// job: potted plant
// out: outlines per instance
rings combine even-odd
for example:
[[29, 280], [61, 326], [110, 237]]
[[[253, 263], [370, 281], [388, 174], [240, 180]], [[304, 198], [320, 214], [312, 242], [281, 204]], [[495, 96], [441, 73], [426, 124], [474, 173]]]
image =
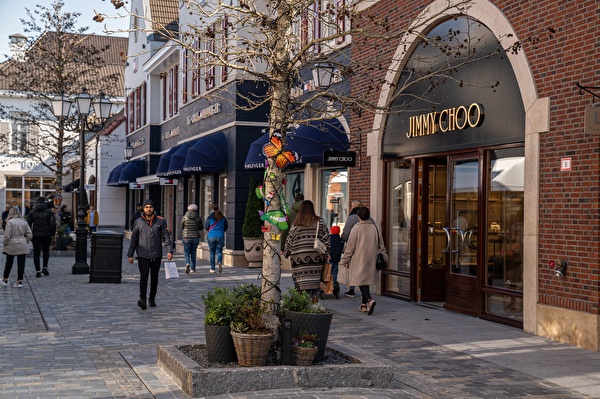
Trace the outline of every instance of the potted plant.
[[66, 229], [64, 225], [59, 225], [56, 229], [56, 240], [55, 249], [58, 251], [63, 251], [68, 250], [68, 246], [73, 242], [73, 238], [66, 234]]
[[314, 361], [319, 363], [323, 360], [329, 332], [333, 315], [322, 303], [313, 304], [312, 299], [309, 293], [305, 291], [300, 291], [293, 287], [282, 295], [281, 308], [282, 316], [291, 320], [291, 337], [298, 336], [302, 333], [307, 334], [312, 334], [317, 337], [316, 344], [318, 348]]
[[[267, 356], [273, 343], [274, 333], [270, 327], [267, 309], [267, 304], [260, 299], [260, 288], [253, 285], [246, 288], [246, 292], [256, 287], [258, 288], [258, 295], [244, 295], [236, 310], [235, 315], [231, 323], [231, 332], [239, 364], [242, 366], [263, 366], [266, 362]], [[237, 293], [245, 291], [241, 289]]]
[[315, 334], [310, 334], [305, 332], [301, 332], [300, 335], [292, 337], [292, 360], [294, 365], [301, 366], [311, 366], [318, 351], [317, 343], [318, 339]]
[[248, 263], [248, 267], [262, 267], [263, 248], [262, 247], [263, 240], [262, 235], [262, 229], [263, 223], [258, 212], [263, 210], [263, 204], [261, 199], [257, 196], [256, 191], [258, 187], [258, 181], [253, 175], [249, 181], [249, 188], [244, 220], [242, 228], [242, 237], [244, 241], [244, 252]]
[[205, 332], [208, 361], [215, 363], [226, 363], [237, 360], [235, 350], [230, 332], [230, 325], [237, 310], [239, 301], [234, 292], [227, 288], [215, 287], [201, 296], [205, 306], [204, 328]]

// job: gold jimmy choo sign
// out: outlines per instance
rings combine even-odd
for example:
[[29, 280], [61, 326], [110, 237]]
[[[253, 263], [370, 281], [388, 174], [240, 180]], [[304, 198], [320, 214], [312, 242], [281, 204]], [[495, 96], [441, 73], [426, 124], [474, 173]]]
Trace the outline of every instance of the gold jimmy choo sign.
[[467, 106], [462, 106], [445, 109], [440, 112], [432, 112], [425, 114], [414, 116], [409, 118], [409, 130], [406, 134], [407, 138], [412, 138], [435, 134], [441, 132], [446, 132], [465, 129], [469, 127], [478, 127], [482, 125], [484, 118], [484, 114], [483, 105], [476, 103]]

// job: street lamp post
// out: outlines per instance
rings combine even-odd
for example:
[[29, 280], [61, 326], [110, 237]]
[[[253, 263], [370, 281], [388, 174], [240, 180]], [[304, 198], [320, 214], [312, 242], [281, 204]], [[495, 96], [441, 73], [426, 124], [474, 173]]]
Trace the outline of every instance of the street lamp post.
[[[78, 131], [80, 144], [80, 161], [79, 194], [77, 217], [75, 262], [72, 268], [72, 274], [89, 274], [89, 267], [87, 263], [87, 237], [88, 233], [87, 226], [85, 221], [87, 206], [84, 195], [85, 191], [85, 130], [96, 132], [101, 130], [110, 114], [112, 103], [105, 97], [103, 93], [98, 97], [94, 98], [83, 88], [82, 92], [74, 97], [75, 103], [75, 108], [74, 113], [70, 115], [73, 103], [71, 99], [63, 94], [57, 96], [52, 100], [52, 104], [54, 115], [61, 120], [62, 126], [67, 130], [74, 131]], [[92, 104], [94, 109], [94, 117], [89, 116]]]

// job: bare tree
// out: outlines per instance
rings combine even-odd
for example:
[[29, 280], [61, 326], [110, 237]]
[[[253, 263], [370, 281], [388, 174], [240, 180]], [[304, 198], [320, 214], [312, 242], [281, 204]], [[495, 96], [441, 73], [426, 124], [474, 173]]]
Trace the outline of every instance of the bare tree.
[[[457, 73], [462, 67], [492, 56], [520, 50], [522, 42], [499, 45], [510, 37], [497, 38], [492, 44], [482, 43], [476, 32], [452, 32], [432, 37], [421, 33], [428, 26], [443, 15], [468, 16], [471, 0], [448, 0], [445, 8], [434, 13], [422, 12], [414, 17], [411, 25], [400, 25], [384, 16], [373, 17], [360, 11], [361, 2], [301, 0], [227, 1], [214, 0], [202, 1], [184, 0], [178, 36], [170, 35], [167, 29], [163, 31], [170, 41], [168, 45], [181, 46], [192, 61], [187, 64], [206, 81], [214, 78], [211, 72], [216, 66], [238, 81], [249, 79], [267, 83], [267, 94], [250, 96], [244, 109], [255, 109], [265, 104], [269, 105], [269, 136], [278, 135], [283, 142], [282, 151], [267, 155], [264, 189], [271, 194], [264, 212], [284, 210], [285, 206], [281, 198], [285, 173], [275, 160], [286, 149], [286, 136], [295, 126], [331, 118], [363, 113], [397, 113], [424, 99], [424, 94], [404, 96], [409, 87], [426, 83], [426, 89], [457, 79]], [[367, 41], [377, 47], [397, 48], [409, 39], [433, 50], [405, 65], [400, 64], [388, 56], [388, 65], [382, 64], [380, 54], [376, 51], [371, 58], [361, 57], [360, 64], [353, 60], [346, 48], [348, 37], [354, 42]], [[276, 307], [279, 302], [280, 258], [279, 226], [273, 224], [270, 232], [264, 234], [263, 283], [263, 299]], [[316, 88], [309, 68], [318, 64], [327, 66], [335, 85]], [[370, 86], [351, 91], [341, 83], [360, 76], [377, 76]], [[389, 87], [393, 94], [384, 105], [379, 102], [381, 87]], [[463, 81], [463, 85], [480, 85], [494, 90], [498, 82], [475, 82]], [[130, 15], [123, 2], [112, 1], [122, 15]], [[207, 97], [220, 95], [218, 90], [203, 95]], [[384, 76], [401, 76], [400, 79], [387, 80]], [[405, 52], [412, 51], [407, 43]], [[100, 21], [106, 16], [97, 16]]]
[[[122, 77], [125, 61], [126, 39], [122, 38], [118, 41], [105, 37], [85, 34], [87, 27], [77, 28], [77, 19], [82, 14], [63, 11], [64, 2], [56, 0], [48, 7], [39, 5], [34, 10], [26, 9], [28, 20], [21, 19], [27, 39], [21, 46], [22, 50], [0, 65], [0, 82], [5, 100], [0, 107], [0, 117], [12, 121], [14, 134], [0, 137], [0, 144], [6, 153], [29, 158], [44, 166], [55, 173], [55, 188], [58, 193], [62, 190], [62, 178], [72, 170], [64, 162], [79, 157], [78, 134], [68, 130], [70, 120], [64, 119], [57, 121], [52, 111], [51, 101], [55, 95], [70, 95], [80, 93], [85, 87], [92, 96], [102, 92], [114, 96], [122, 96]], [[122, 45], [115, 49], [117, 43]]]

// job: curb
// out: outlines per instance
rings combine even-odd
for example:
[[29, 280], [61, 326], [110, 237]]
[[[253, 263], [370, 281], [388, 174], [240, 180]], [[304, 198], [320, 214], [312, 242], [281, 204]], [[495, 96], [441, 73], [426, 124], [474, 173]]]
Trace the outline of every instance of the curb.
[[345, 388], [349, 387], [362, 388], [388, 388], [392, 386], [394, 368], [372, 360], [354, 359], [357, 363], [334, 365], [292, 366], [283, 366], [208, 368], [203, 368], [184, 354], [175, 346], [158, 346], [157, 350], [157, 363], [185, 393], [195, 398], [240, 392], [246, 392], [267, 391], [276, 389], [299, 388]]

